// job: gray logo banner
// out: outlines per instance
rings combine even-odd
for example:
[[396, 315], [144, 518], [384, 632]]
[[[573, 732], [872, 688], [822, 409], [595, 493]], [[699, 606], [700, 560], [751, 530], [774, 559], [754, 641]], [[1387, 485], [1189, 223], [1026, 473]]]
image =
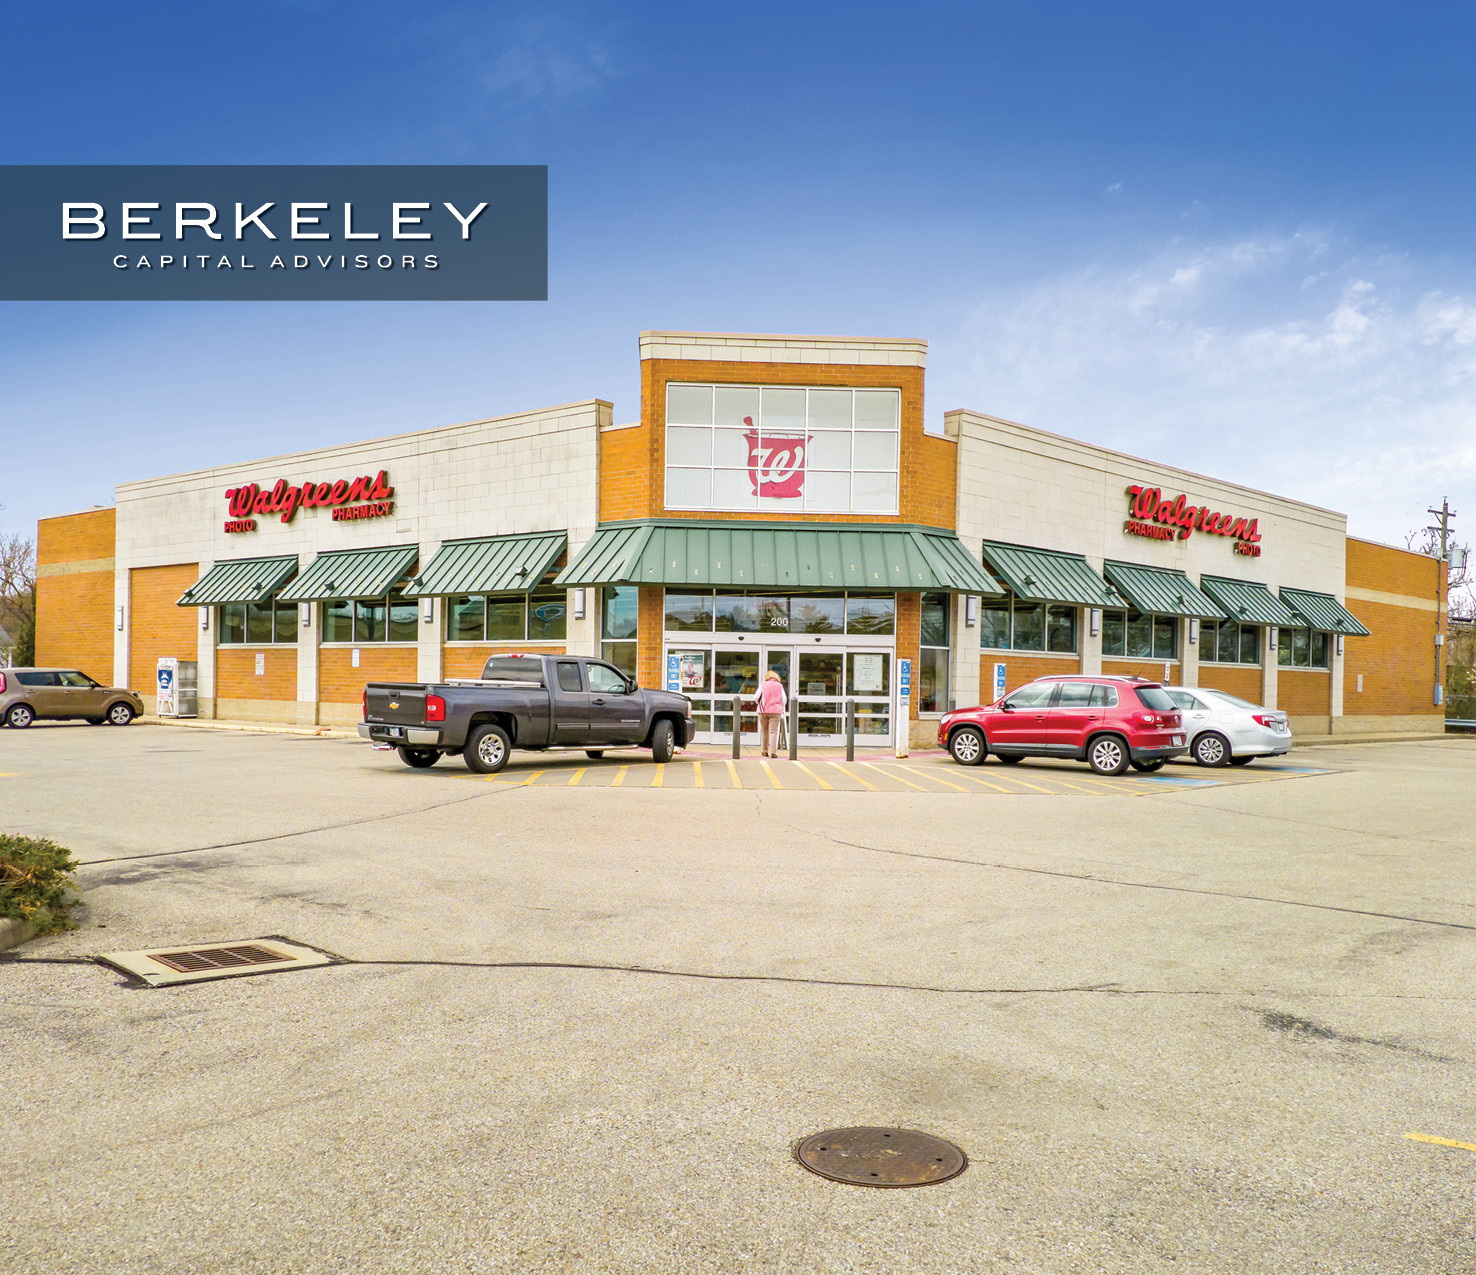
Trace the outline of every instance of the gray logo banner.
[[547, 300], [547, 168], [543, 166], [0, 166], [0, 300]]

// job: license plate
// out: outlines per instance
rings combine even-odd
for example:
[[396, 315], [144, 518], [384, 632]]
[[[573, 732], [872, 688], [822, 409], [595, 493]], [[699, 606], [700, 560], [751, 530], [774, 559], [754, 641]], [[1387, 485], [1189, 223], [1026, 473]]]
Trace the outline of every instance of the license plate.
[[1182, 746], [1184, 743], [1184, 736], [1176, 735], [1172, 737], [1172, 744], [1175, 746]]
[[403, 728], [397, 727], [391, 727], [388, 732], [389, 736], [395, 739], [404, 739], [404, 732]]

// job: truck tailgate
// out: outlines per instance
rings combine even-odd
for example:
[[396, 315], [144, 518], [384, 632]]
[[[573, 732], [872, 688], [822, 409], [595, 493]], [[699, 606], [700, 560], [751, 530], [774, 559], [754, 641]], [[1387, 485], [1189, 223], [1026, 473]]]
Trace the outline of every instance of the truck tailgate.
[[367, 720], [400, 725], [419, 725], [424, 722], [427, 687], [422, 685], [369, 683], [366, 687], [366, 699], [365, 703]]

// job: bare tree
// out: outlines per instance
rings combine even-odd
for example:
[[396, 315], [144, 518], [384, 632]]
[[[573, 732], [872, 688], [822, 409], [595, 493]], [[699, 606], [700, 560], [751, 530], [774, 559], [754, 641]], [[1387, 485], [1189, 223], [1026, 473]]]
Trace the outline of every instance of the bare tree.
[[[1448, 578], [1448, 606], [1452, 618], [1469, 619], [1476, 618], [1476, 576], [1473, 572], [1469, 545], [1452, 537], [1447, 540], [1447, 549], [1450, 554]], [[1437, 558], [1441, 555], [1440, 532], [1431, 526], [1405, 534], [1406, 547], [1412, 551]]]
[[0, 598], [12, 598], [22, 595], [29, 597], [34, 594], [36, 577], [36, 558], [34, 541], [17, 533], [0, 533]]

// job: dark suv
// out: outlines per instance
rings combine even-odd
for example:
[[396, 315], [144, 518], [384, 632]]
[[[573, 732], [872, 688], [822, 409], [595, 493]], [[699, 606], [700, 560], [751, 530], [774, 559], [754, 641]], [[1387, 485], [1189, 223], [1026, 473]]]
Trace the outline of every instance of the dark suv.
[[992, 704], [945, 713], [940, 722], [939, 741], [958, 764], [979, 765], [990, 752], [1008, 764], [1029, 756], [1058, 757], [1087, 762], [1097, 774], [1118, 775], [1130, 765], [1141, 771], [1153, 771], [1188, 751], [1180, 712], [1161, 684], [1136, 678], [1105, 676], [1041, 677]]

